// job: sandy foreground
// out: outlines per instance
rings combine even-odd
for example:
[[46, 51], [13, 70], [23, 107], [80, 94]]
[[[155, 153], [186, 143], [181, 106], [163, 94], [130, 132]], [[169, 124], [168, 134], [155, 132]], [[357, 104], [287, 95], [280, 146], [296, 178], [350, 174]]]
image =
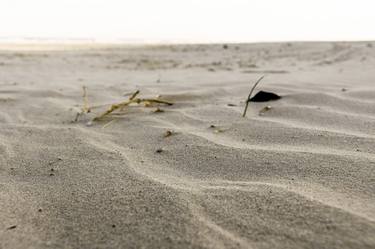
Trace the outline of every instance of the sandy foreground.
[[[35, 248], [348, 248], [375, 248], [375, 42], [358, 43], [307, 43], [231, 45], [226, 49], [221, 45], [140, 46], [30, 46], [0, 45], [0, 249]], [[157, 106], [133, 105], [94, 123], [90, 121], [114, 103], [125, 101], [134, 90], [141, 90], [140, 97], [158, 98], [174, 102], [173, 106], [158, 106], [163, 112], [155, 112]], [[247, 95], [254, 81], [264, 74], [268, 75], [256, 89], [274, 92], [283, 96], [281, 100], [263, 103], [251, 103], [246, 118], [241, 117]], [[88, 107], [96, 106], [91, 112], [74, 121], [83, 106], [82, 86], [87, 86]], [[260, 111], [266, 106], [272, 106], [268, 111]], [[173, 135], [166, 136], [168, 129]]]

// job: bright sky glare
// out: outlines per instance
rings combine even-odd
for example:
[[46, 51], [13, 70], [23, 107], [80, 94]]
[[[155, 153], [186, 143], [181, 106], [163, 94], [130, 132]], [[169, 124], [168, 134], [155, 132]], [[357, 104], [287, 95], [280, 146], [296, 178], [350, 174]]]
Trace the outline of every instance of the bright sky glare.
[[0, 0], [0, 38], [26, 38], [24, 37], [63, 39], [93, 39], [99, 41], [112, 41], [116, 40], [150, 42], [155, 41], [178, 42], [249, 42], [272, 41], [319, 40], [375, 40], [375, 0], [370, 0]]

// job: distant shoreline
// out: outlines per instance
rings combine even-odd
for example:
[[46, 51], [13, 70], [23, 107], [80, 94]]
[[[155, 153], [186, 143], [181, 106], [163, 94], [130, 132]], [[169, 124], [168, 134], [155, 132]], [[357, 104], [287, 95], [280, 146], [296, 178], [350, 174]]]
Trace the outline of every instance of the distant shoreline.
[[372, 41], [371, 39], [367, 40], [356, 39], [346, 40], [271, 40], [262, 40], [246, 41], [240, 40], [236, 41], [232, 40], [218, 40], [196, 39], [159, 39], [121, 38], [110, 38], [106, 39], [98, 38], [59, 38], [27, 37], [0, 37], [0, 44], [69, 44], [95, 44], [134, 45], [179, 45], [190, 44], [194, 45], [199, 44], [221, 44], [225, 43], [230, 44], [245, 44], [274, 43], [276, 44], [281, 43], [314, 43], [337, 42], [370, 42], [375, 41], [375, 37]]

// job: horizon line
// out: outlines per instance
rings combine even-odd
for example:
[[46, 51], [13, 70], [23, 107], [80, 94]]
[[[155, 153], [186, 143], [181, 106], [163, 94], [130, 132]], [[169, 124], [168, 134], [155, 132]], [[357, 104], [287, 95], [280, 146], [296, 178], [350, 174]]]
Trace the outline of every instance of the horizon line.
[[154, 39], [132, 38], [89, 38], [91, 37], [83, 38], [69, 37], [65, 38], [59, 37], [0, 37], [0, 44], [8, 43], [15, 44], [47, 44], [78, 44], [76, 45], [83, 44], [107, 44], [122, 45], [120, 44], [129, 45], [168, 45], [199, 44], [247, 44], [270, 43], [302, 43], [347, 42], [373, 42], [375, 39], [337, 39], [333, 40], [327, 39], [296, 39], [254, 40], [231, 40], [209, 39], [167, 39], [159, 38]]

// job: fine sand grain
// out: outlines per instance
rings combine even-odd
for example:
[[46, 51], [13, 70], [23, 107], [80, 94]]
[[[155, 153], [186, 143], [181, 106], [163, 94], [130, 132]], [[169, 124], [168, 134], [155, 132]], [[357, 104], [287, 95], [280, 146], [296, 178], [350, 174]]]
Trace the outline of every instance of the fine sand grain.
[[[375, 248], [375, 43], [356, 43], [309, 43], [230, 45], [226, 48], [220, 45], [140, 46], [32, 46], [0, 45], [0, 249], [50, 248], [273, 248]], [[116, 103], [127, 100], [137, 89], [143, 98], [157, 98], [173, 102], [173, 106], [132, 105], [92, 123], [92, 119]], [[265, 77], [255, 91], [263, 90], [281, 95], [283, 99], [264, 103], [250, 103], [246, 117], [242, 117], [246, 98], [254, 82], [265, 73]], [[82, 86], [86, 87], [87, 99], [82, 97]]]

